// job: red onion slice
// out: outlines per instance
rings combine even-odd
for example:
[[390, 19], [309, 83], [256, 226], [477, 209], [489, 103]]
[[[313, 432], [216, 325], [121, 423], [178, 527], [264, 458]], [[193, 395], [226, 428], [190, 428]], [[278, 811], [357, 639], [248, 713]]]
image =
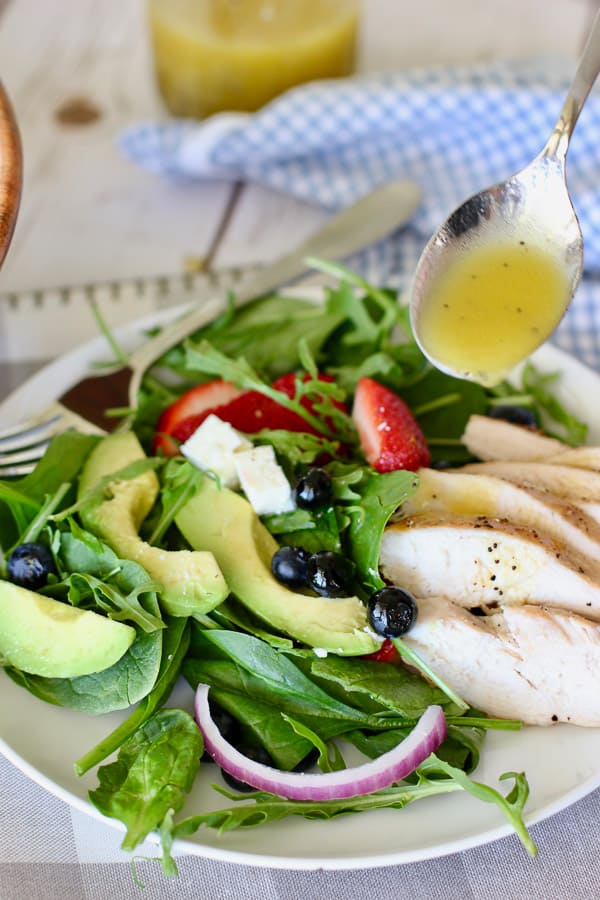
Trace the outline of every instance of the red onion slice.
[[216, 763], [231, 775], [253, 787], [289, 799], [312, 801], [337, 800], [369, 793], [388, 787], [413, 772], [445, 739], [447, 732], [445, 717], [440, 706], [429, 706], [408, 736], [394, 748], [378, 758], [352, 768], [330, 773], [306, 773], [284, 772], [247, 758], [224, 739], [211, 717], [208, 699], [209, 686], [200, 683], [195, 694], [195, 718], [203, 736], [205, 747]]

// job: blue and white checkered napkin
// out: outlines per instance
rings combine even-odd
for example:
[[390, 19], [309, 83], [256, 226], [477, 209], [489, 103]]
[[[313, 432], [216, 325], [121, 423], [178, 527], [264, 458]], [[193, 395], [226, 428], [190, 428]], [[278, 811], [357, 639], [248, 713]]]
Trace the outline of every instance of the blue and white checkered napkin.
[[[226, 179], [257, 182], [333, 210], [344, 207], [379, 184], [402, 177], [415, 179], [423, 189], [423, 203], [409, 225], [352, 261], [369, 279], [403, 286], [410, 277], [424, 244], [449, 213], [468, 196], [518, 171], [538, 153], [551, 131], [562, 107], [570, 72], [561, 77], [538, 63], [436, 69], [362, 77], [309, 84], [288, 92], [254, 115], [224, 114], [201, 123], [179, 120], [134, 126], [119, 137], [123, 154], [149, 170], [173, 178]], [[600, 367], [600, 95], [592, 96], [584, 109], [572, 141], [568, 165], [569, 184], [584, 235], [586, 278], [558, 335], [560, 344]]]

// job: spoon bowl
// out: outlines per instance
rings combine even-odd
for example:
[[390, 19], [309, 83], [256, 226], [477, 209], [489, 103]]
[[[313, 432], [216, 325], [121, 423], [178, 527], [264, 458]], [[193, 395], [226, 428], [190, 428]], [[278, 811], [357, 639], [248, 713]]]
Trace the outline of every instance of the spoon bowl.
[[595, 20], [569, 92], [551, 136], [537, 157], [517, 174], [469, 198], [451, 214], [427, 244], [417, 266], [410, 293], [410, 312], [413, 331], [420, 348], [436, 367], [452, 375], [490, 385], [496, 383], [551, 335], [561, 320], [574, 295], [583, 271], [583, 237], [566, 182], [566, 157], [571, 134], [600, 67], [600, 12]]

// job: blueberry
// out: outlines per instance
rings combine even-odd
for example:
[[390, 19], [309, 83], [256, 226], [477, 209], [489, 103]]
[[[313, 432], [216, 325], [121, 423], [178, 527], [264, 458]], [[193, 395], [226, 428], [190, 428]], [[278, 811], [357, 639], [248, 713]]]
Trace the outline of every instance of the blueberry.
[[281, 583], [288, 587], [293, 588], [305, 587], [307, 583], [307, 564], [310, 554], [303, 547], [288, 546], [284, 546], [277, 551], [273, 556], [271, 562], [271, 571], [275, 578]]
[[307, 563], [308, 586], [321, 596], [330, 597], [350, 596], [353, 592], [353, 570], [352, 563], [340, 554], [330, 551], [320, 551], [310, 556]]
[[326, 470], [318, 467], [313, 467], [300, 477], [297, 482], [294, 491], [294, 495], [297, 506], [303, 509], [311, 510], [325, 507], [330, 505], [332, 497], [332, 481], [331, 477]]
[[[270, 767], [274, 767], [273, 759], [265, 749], [259, 746], [251, 746], [244, 744], [239, 744], [236, 749], [245, 756], [250, 759]], [[247, 793], [255, 791], [257, 789], [238, 779], [221, 768], [221, 773], [224, 780], [230, 787], [241, 792]]]
[[417, 616], [417, 608], [415, 599], [411, 593], [399, 587], [391, 586], [380, 589], [374, 593], [368, 601], [367, 610], [369, 621], [373, 629], [382, 636], [392, 638], [401, 636], [410, 630], [415, 623]]
[[494, 405], [488, 413], [489, 417], [506, 421], [512, 424], [528, 427], [537, 427], [538, 423], [535, 413], [529, 408], [523, 406], [506, 404]]
[[47, 583], [48, 575], [57, 573], [52, 554], [44, 544], [37, 542], [29, 542], [18, 545], [8, 558], [7, 565], [7, 571], [8, 579], [18, 585], [31, 590], [36, 590]]

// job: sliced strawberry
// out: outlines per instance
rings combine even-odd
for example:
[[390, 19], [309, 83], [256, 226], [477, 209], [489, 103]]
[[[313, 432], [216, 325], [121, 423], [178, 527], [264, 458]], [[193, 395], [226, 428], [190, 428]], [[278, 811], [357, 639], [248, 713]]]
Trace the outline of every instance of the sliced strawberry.
[[383, 642], [378, 650], [365, 656], [365, 659], [379, 662], [392, 663], [399, 663], [401, 659], [400, 655], [392, 642], [388, 637]]
[[[318, 435], [319, 431], [298, 414], [257, 391], [239, 392], [231, 401], [217, 407], [202, 409], [177, 424], [171, 433], [178, 443], [182, 443], [189, 438], [209, 414], [213, 413], [240, 431], [252, 435], [263, 429], [276, 430], [282, 429], [294, 432], [305, 432]], [[296, 376], [293, 373], [279, 377], [272, 386], [292, 399], [296, 392]], [[315, 401], [305, 396], [302, 400], [302, 406], [313, 413]], [[319, 374], [319, 379], [325, 381], [334, 380], [329, 376]], [[344, 404], [336, 402], [336, 406], [346, 412]], [[311, 376], [305, 375], [304, 381]]]
[[361, 447], [366, 459], [380, 473], [403, 469], [414, 471], [423, 466], [428, 466], [431, 461], [431, 456], [421, 429], [409, 408], [401, 398], [389, 389], [370, 378], [361, 378], [358, 383], [355, 395], [352, 416], [359, 434]]
[[190, 417], [179, 424], [173, 431], [173, 437], [180, 442], [186, 441], [202, 423], [209, 414], [214, 414], [238, 430], [252, 435], [263, 429], [284, 429], [292, 431], [310, 431], [310, 426], [302, 417], [284, 407], [258, 391], [246, 391], [226, 404], [208, 409]]
[[206, 415], [217, 407], [224, 405], [243, 393], [234, 385], [221, 379], [212, 381], [195, 386], [186, 392], [167, 408], [163, 412], [158, 421], [153, 446], [154, 454], [161, 453], [168, 456], [179, 454], [178, 443], [171, 438], [175, 433], [180, 424], [191, 417], [206, 411]]

